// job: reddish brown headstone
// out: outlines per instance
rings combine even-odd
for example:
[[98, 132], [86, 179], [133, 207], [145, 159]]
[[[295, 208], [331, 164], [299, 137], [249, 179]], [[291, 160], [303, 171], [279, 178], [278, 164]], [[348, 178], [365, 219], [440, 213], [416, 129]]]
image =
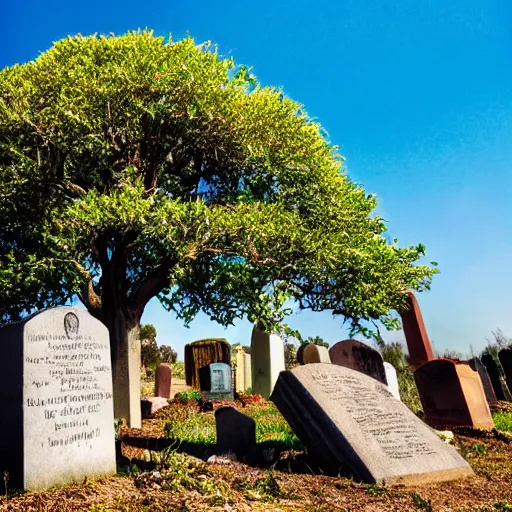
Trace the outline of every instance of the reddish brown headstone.
[[358, 371], [376, 379], [387, 386], [383, 359], [379, 352], [372, 348], [356, 340], [350, 339], [336, 343], [329, 350], [329, 354], [331, 363]]
[[438, 429], [446, 429], [465, 426], [483, 429], [493, 429], [494, 425], [481, 381], [478, 373], [465, 363], [456, 364], [454, 361], [446, 359], [437, 359], [426, 363], [417, 369], [414, 374], [416, 383], [425, 415], [426, 422], [431, 426]]
[[156, 371], [155, 382], [155, 396], [160, 397], [167, 398], [167, 399], [171, 398], [171, 388], [172, 372], [172, 368], [167, 364], [162, 363], [158, 367]]
[[297, 350], [296, 356], [297, 360], [297, 361], [300, 365], [304, 365], [304, 351], [307, 345], [308, 344], [301, 344], [301, 345]]
[[417, 368], [427, 362], [435, 359], [429, 339], [426, 330], [419, 305], [413, 293], [407, 291], [407, 302], [408, 308], [400, 312], [404, 332], [408, 348], [409, 356], [409, 362], [412, 367]]

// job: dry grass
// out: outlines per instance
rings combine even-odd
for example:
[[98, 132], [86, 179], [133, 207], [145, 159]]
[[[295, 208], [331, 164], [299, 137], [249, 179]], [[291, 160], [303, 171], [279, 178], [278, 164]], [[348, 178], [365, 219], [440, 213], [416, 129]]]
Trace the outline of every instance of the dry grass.
[[[253, 466], [237, 462], [227, 465], [207, 465], [201, 460], [178, 452], [169, 452], [157, 470], [144, 473], [133, 472], [130, 476], [115, 476], [42, 493], [31, 493], [0, 499], [0, 511], [57, 512], [102, 512], [113, 511], [126, 512], [194, 511], [205, 510], [246, 511], [252, 510], [311, 511], [337, 510], [342, 511], [462, 511], [503, 512], [512, 510], [512, 446], [511, 437], [496, 432], [488, 434], [469, 430], [460, 430], [456, 435], [456, 446], [474, 469], [476, 476], [463, 480], [410, 488], [400, 487], [387, 488], [355, 482], [350, 479], [316, 474], [305, 453], [297, 450], [283, 451], [277, 460], [266, 466]], [[164, 419], [145, 420], [143, 430], [123, 429], [124, 441], [136, 439], [147, 441], [162, 439], [164, 432]], [[144, 448], [124, 444], [123, 449], [124, 456], [139, 457]], [[270, 411], [253, 406], [256, 419], [267, 418]]]

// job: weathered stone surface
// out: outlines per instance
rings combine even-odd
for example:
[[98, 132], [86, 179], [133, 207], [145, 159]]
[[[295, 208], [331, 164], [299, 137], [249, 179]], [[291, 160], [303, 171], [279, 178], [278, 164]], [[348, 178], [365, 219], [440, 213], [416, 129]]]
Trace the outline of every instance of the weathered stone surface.
[[0, 401], [2, 408], [0, 419], [0, 472], [9, 471], [9, 488], [37, 490], [99, 476], [112, 474], [116, 472], [111, 363], [109, 333], [105, 326], [87, 313], [70, 307], [62, 307], [48, 310], [32, 316], [22, 322], [0, 329]]
[[235, 453], [239, 460], [251, 455], [256, 447], [256, 432], [255, 421], [251, 418], [232, 407], [220, 407], [215, 411], [217, 446], [217, 454]]
[[231, 366], [224, 363], [213, 363], [199, 370], [200, 386], [201, 391], [205, 392], [208, 399], [233, 399], [232, 384]]
[[330, 348], [329, 353], [330, 359], [332, 363], [359, 371], [387, 385], [384, 367], [384, 363], [381, 354], [374, 349], [356, 340], [351, 339], [338, 342]]
[[245, 387], [246, 385], [245, 391], [249, 389], [253, 390], [252, 389], [253, 384], [252, 381], [252, 370], [251, 355], [245, 352], [244, 356], [244, 360], [245, 382]]
[[468, 362], [471, 368], [479, 374], [482, 384], [487, 401], [490, 404], [495, 404], [498, 402], [495, 394], [493, 386], [486, 368], [479, 359], [475, 357], [469, 360]]
[[171, 398], [172, 369], [169, 364], [161, 363], [157, 368], [155, 378], [155, 397]]
[[158, 397], [145, 397], [141, 399], [141, 411], [143, 419], [148, 419], [153, 417], [156, 412], [170, 404], [166, 398], [156, 396]]
[[252, 387], [251, 362], [251, 358], [250, 354], [247, 354], [241, 346], [237, 346], [236, 363], [236, 391], [243, 393]]
[[319, 363], [331, 363], [328, 349], [325, 347], [312, 344], [306, 344], [303, 353], [303, 358], [304, 364]]
[[140, 378], [141, 344], [138, 338], [138, 329], [132, 329], [129, 333], [126, 345], [119, 346], [116, 352], [116, 361], [113, 374], [114, 413], [116, 418], [124, 418], [130, 428], [141, 428], [140, 385]]
[[341, 468], [345, 473], [349, 472], [362, 481], [391, 484], [396, 483], [413, 484], [447, 480], [472, 475], [472, 471], [467, 463], [452, 446], [448, 446], [401, 402], [395, 399], [385, 386], [376, 380], [360, 372], [333, 364], [318, 363], [298, 367], [281, 373], [271, 398], [295, 432], [308, 448], [310, 453], [318, 458], [322, 466], [334, 472]]
[[500, 370], [496, 362], [493, 357], [489, 354], [483, 354], [481, 358], [482, 363], [486, 368], [494, 390], [497, 399], [503, 401], [511, 401], [511, 395], [507, 385], [504, 379], [501, 375]]
[[505, 379], [509, 390], [512, 390], [512, 348], [507, 348], [500, 350], [498, 356], [503, 369], [505, 375]]
[[408, 309], [404, 310], [400, 312], [404, 333], [408, 347], [409, 357], [409, 362], [415, 369], [429, 361], [435, 359], [422, 316], [417, 300], [412, 292], [408, 292], [407, 297]]
[[279, 336], [275, 334], [268, 334], [254, 326], [251, 339], [251, 357], [253, 388], [253, 393], [262, 395], [265, 399], [269, 397], [274, 387], [280, 372], [285, 370], [284, 343]]
[[452, 360], [444, 359], [436, 359], [421, 366], [415, 371], [414, 376], [426, 418], [426, 422], [433, 427], [440, 430], [444, 430], [462, 426], [485, 429], [493, 429], [494, 425], [479, 375], [467, 364], [463, 363], [457, 364]]
[[389, 390], [393, 395], [393, 396], [399, 400], [401, 400], [400, 396], [399, 389], [397, 374], [396, 370], [393, 365], [387, 362], [384, 362], [384, 368], [386, 376], [387, 384]]

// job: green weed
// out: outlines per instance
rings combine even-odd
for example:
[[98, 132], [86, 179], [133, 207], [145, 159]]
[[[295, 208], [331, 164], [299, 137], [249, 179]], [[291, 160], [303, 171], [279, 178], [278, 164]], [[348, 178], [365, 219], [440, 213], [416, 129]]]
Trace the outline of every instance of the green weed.
[[382, 495], [385, 490], [385, 489], [377, 484], [371, 484], [366, 487], [366, 493], [370, 496], [378, 496]]
[[413, 502], [416, 507], [427, 512], [433, 512], [433, 510], [432, 503], [430, 499], [426, 500], [418, 494], [414, 492], [411, 496]]
[[504, 412], [500, 411], [493, 414], [494, 423], [497, 430], [505, 431], [511, 433], [512, 433], [512, 412]]

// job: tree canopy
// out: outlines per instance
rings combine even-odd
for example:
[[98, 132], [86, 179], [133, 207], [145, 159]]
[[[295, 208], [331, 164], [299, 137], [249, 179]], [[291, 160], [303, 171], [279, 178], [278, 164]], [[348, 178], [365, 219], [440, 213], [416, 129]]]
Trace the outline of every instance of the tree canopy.
[[145, 30], [120, 36], [70, 37], [60, 41], [34, 61], [0, 70], [0, 321], [10, 322], [35, 309], [64, 303], [77, 294], [90, 312], [114, 331], [114, 316], [122, 312], [129, 328], [138, 324], [146, 303], [156, 295], [165, 307], [188, 323], [200, 310], [224, 326], [241, 317], [262, 321], [269, 329], [283, 319], [285, 302], [292, 297], [303, 309], [328, 310], [358, 325], [361, 320], [379, 319], [393, 328], [389, 311], [403, 305], [405, 289], [428, 289], [435, 268], [417, 263], [426, 250], [423, 245], [402, 248], [385, 237], [386, 222], [373, 213], [377, 200], [348, 178], [336, 146], [331, 144], [321, 126], [308, 116], [302, 105], [285, 96], [279, 88], [262, 86], [245, 66], [236, 66], [232, 58], [223, 58], [211, 43], [197, 44], [191, 37], [174, 43]]

